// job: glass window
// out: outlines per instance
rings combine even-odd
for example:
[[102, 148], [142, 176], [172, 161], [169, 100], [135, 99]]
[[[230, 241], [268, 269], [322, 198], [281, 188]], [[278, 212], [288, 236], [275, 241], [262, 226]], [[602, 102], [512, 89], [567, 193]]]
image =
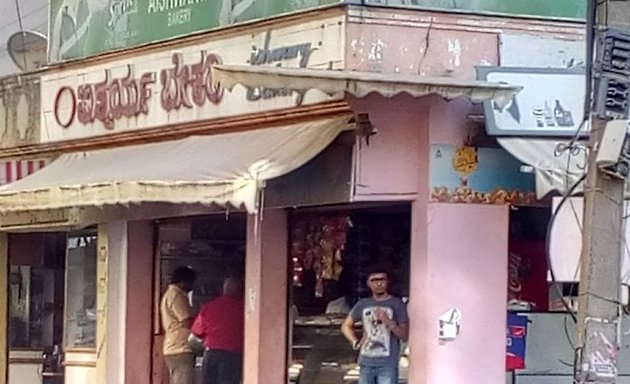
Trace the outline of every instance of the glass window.
[[41, 332], [41, 318], [37, 314], [33, 305], [33, 287], [38, 279], [36, 273], [37, 270], [31, 266], [12, 266], [10, 267], [9, 284], [10, 315], [9, 324], [9, 339], [11, 348], [38, 348], [42, 347]]
[[63, 286], [66, 233], [29, 233], [27, 234], [9, 234], [9, 261], [10, 265], [8, 287], [9, 313], [8, 326], [9, 345], [11, 349], [39, 349], [61, 343], [61, 338], [63, 327]]
[[97, 260], [97, 236], [93, 234], [69, 235], [67, 242], [66, 297], [66, 313], [65, 344], [66, 348], [95, 348], [96, 330], [96, 282], [97, 272], [96, 268]]

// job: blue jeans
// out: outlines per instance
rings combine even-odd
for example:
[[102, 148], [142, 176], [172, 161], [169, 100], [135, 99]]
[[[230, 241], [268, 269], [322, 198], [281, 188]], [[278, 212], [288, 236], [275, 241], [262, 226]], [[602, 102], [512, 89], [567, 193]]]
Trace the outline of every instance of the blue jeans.
[[376, 367], [360, 365], [360, 373], [359, 384], [398, 384], [398, 367], [394, 366], [390, 366]]
[[243, 354], [219, 350], [206, 350], [204, 354], [203, 365], [203, 384], [240, 384], [242, 376], [242, 355]]

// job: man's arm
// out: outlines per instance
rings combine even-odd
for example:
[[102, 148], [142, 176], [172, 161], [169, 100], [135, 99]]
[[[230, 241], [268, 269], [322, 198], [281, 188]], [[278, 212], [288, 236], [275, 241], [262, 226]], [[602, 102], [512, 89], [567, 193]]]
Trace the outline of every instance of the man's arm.
[[406, 304], [400, 301], [400, 305], [399, 312], [397, 317], [399, 322], [399, 326], [395, 334], [398, 338], [404, 342], [407, 342], [409, 337], [409, 318]]
[[192, 334], [199, 338], [203, 338], [205, 334], [205, 332], [203, 324], [204, 323], [202, 315], [203, 311], [198, 314], [196, 318], [192, 324], [191, 331]]
[[182, 321], [182, 325], [187, 329], [191, 329], [193, 324], [194, 319], [191, 317], [188, 318]]
[[398, 339], [406, 342], [408, 340], [409, 322], [406, 312], [403, 312], [400, 324], [388, 317], [387, 313], [381, 309], [377, 309], [376, 312], [377, 319], [381, 321], [394, 335]]
[[354, 324], [355, 322], [351, 316], [347, 316], [344, 320], [342, 324], [341, 330], [346, 339], [353, 345], [353, 348], [358, 349], [360, 342], [354, 330]]
[[190, 306], [186, 300], [177, 299], [172, 302], [172, 311], [176, 319], [187, 329], [191, 329], [193, 324], [194, 319], [194, 315]]
[[408, 341], [409, 329], [409, 322], [405, 322], [400, 324], [396, 324], [394, 323], [390, 328], [391, 332], [393, 333], [395, 337], [404, 342]]

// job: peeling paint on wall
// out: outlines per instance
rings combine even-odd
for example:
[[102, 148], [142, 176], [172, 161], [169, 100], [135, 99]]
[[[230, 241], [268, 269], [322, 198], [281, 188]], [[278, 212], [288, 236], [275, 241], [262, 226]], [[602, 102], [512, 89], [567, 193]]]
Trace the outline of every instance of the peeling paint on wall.
[[252, 288], [251, 287], [248, 291], [248, 302], [246, 314], [248, 316], [256, 312], [257, 298], [257, 293], [256, 289]]
[[357, 39], [353, 39], [350, 44], [350, 45], [352, 49], [352, 50], [356, 52], [357, 48], [358, 41]]
[[448, 52], [453, 54], [453, 57], [450, 61], [450, 63], [455, 65], [455, 67], [459, 67], [461, 64], [461, 45], [459, 39], [448, 39]]
[[404, 25], [385, 25], [353, 22], [348, 24], [347, 39], [348, 37], [346, 69], [358, 71], [379, 71], [393, 73], [418, 74], [429, 76], [445, 76], [472, 79], [476, 78], [475, 67], [483, 63], [487, 65], [498, 65], [498, 34], [494, 33], [456, 30], [442, 28], [424, 27], [414, 28]]
[[386, 46], [386, 45], [381, 39], [377, 39], [376, 42], [373, 42], [370, 49], [368, 56], [368, 59], [372, 61], [382, 62], [383, 60], [383, 51]]

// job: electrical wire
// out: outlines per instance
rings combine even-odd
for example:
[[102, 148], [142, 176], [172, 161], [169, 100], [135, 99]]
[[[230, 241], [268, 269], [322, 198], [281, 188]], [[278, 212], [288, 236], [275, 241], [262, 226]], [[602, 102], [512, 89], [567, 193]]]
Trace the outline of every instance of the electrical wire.
[[[566, 167], [566, 174], [565, 189], [569, 187], [569, 176], [571, 173], [571, 164], [572, 156], [578, 156], [583, 148], [574, 144], [573, 147], [567, 147], [568, 151]], [[573, 200], [569, 200], [569, 202], [572, 212], [580, 233], [583, 233], [583, 229], [581, 221]], [[573, 277], [576, 280], [578, 280], [578, 275], [580, 268], [581, 260], [579, 257], [578, 260]], [[584, 149], [585, 157], [587, 157], [588, 153], [586, 149]], [[579, 165], [576, 166], [581, 169]]]
[[[580, 134], [582, 130], [585, 126], [589, 118], [587, 115], [582, 120], [576, 131], [574, 135], [568, 143], [569, 144], [563, 144], [561, 143], [557, 145], [555, 152], [556, 156], [565, 151], [569, 151], [580, 150], [579, 148], [576, 149], [575, 145], [579, 138], [580, 138]], [[590, 109], [590, 103], [589, 106]]]
[[[558, 145], [554, 154], [559, 157], [562, 152], [568, 151], [568, 156], [566, 174], [570, 175], [570, 167], [571, 157], [578, 154], [581, 150], [576, 144], [580, 137], [581, 132], [589, 118], [592, 109], [593, 97], [592, 73], [594, 54], [594, 41], [597, 13], [597, 0], [588, 0], [587, 11], [587, 26], [585, 68], [586, 75], [585, 88], [585, 96], [582, 120], [575, 133], [567, 145]], [[552, 282], [558, 291], [564, 307], [569, 313], [574, 321], [577, 322], [577, 318], [569, 306], [564, 297], [562, 290], [558, 284], [556, 278], [551, 261], [550, 248], [551, 231], [556, 218], [559, 212], [562, 207], [577, 188], [586, 178], [585, 172], [567, 191], [549, 220], [546, 236], [546, 256]], [[577, 213], [571, 203], [575, 219], [578, 221], [578, 225], [581, 229], [581, 224], [578, 219]], [[569, 343], [572, 343], [569, 338]]]
[[[19, 0], [15, 0], [16, 11], [17, 15], [21, 34], [20, 34], [22, 46], [24, 46], [24, 31], [21, 14], [20, 11]], [[28, 68], [26, 56], [26, 50], [22, 49], [23, 53], [22, 55], [24, 68], [23, 66], [24, 71]]]
[[572, 150], [580, 136], [582, 131], [590, 117], [590, 113], [593, 106], [593, 78], [592, 73], [594, 54], [594, 46], [597, 10], [597, 0], [588, 0], [587, 12], [586, 45], [585, 68], [585, 96], [583, 108], [583, 116], [581, 122], [572, 138], [566, 146], [559, 145], [558, 151]]
[[[45, 5], [37, 8], [32, 11], [28, 12], [23, 15], [22, 16], [22, 21], [30, 16], [35, 14], [41, 11], [47, 11], [48, 9], [48, 4]], [[14, 25], [20, 22], [20, 18], [17, 19], [12, 21], [0, 27], [0, 31], [2, 31], [13, 26]]]
[[[623, 250], [625, 251], [625, 255], [626, 259], [630, 256], [630, 248], [627, 241], [628, 230], [627, 228], [628, 224], [626, 220], [628, 217], [628, 210], [629, 204], [625, 203], [624, 206], [624, 212], [622, 230], [623, 235], [621, 240], [623, 244]], [[628, 285], [622, 282], [627, 281], [630, 274], [630, 271], [627, 271], [621, 278], [622, 285]], [[623, 306], [624, 311], [627, 315], [628, 311], [627, 306]]]
[[[597, 23], [598, 0], [587, 0], [587, 6], [586, 29], [586, 42], [585, 73], [586, 71], [584, 110], [583, 120], [578, 130], [569, 144], [569, 149], [574, 146], [580, 135], [580, 131], [586, 123], [590, 116], [593, 106], [593, 72], [595, 30]], [[552, 216], [547, 231], [547, 238], [546, 243], [550, 274], [553, 282], [559, 291], [562, 291], [555, 281], [555, 277], [550, 260], [550, 235], [553, 222], [557, 214], [564, 203], [581, 182], [582, 183], [586, 178], [587, 174], [585, 172], [580, 178], [565, 195]], [[582, 354], [583, 350], [582, 346], [575, 347], [568, 336], [568, 332], [566, 328], [566, 316], [565, 319], [565, 331], [570, 344], [573, 347], [574, 353], [572, 380], [574, 384], [578, 384], [581, 373]], [[561, 292], [559, 293], [563, 304], [570, 314], [574, 322], [577, 323], [577, 319], [575, 315], [568, 306]], [[579, 269], [581, 257], [578, 262]]]
[[24, 32], [21, 13], [20, 11], [19, 0], [15, 0], [16, 11], [17, 15], [17, 20], [19, 24], [19, 28], [22, 33]]
[[591, 296], [600, 300], [604, 301], [620, 306], [622, 305], [620, 301], [614, 300], [594, 293], [588, 292], [585, 293], [578, 296], [580, 297], [585, 296]]
[[[46, 36], [47, 30], [48, 20], [47, 20], [33, 27], [28, 28], [28, 30], [35, 31], [41, 33]], [[23, 42], [23, 46], [25, 50], [29, 50], [30, 47], [39, 47], [42, 43], [39, 41], [30, 41], [28, 42]], [[6, 57], [10, 57], [10, 53], [7, 47], [0, 47], [0, 60]], [[25, 20], [25, 15], [21, 17]]]
[[588, 120], [593, 103], [593, 78], [592, 74], [594, 54], [594, 48], [595, 32], [597, 17], [597, 0], [588, 0], [587, 7], [586, 50], [585, 69], [586, 81], [584, 108], [584, 120]]
[[580, 364], [582, 360], [582, 355], [583, 349], [582, 347], [578, 347], [574, 349], [573, 375], [573, 380], [574, 384], [579, 384], [578, 377], [578, 372], [581, 372], [581, 368], [579, 364]]
[[545, 252], [552, 283], [557, 289], [564, 307], [570, 315], [575, 323], [577, 323], [577, 319], [573, 311], [565, 300], [563, 292], [559, 285], [557, 284], [556, 277], [551, 260], [550, 249], [551, 241], [551, 232], [556, 218], [560, 210], [565, 203], [573, 194], [577, 187], [586, 179], [586, 174], [583, 174], [571, 187], [565, 194], [556, 209], [552, 214], [547, 227], [546, 233]]
[[573, 341], [570, 336], [568, 329], [567, 320], [567, 316], [564, 316], [564, 328], [565, 334], [570, 345], [572, 350], [575, 350], [575, 345]]

